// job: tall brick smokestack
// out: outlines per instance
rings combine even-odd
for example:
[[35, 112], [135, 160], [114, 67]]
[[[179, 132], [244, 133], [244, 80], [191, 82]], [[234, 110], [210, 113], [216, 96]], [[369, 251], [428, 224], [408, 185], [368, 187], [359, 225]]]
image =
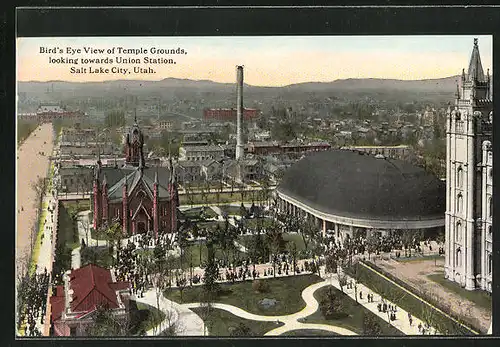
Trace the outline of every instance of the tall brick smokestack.
[[244, 152], [242, 137], [243, 105], [243, 66], [237, 66], [237, 133], [236, 156], [236, 160], [239, 160], [243, 158]]

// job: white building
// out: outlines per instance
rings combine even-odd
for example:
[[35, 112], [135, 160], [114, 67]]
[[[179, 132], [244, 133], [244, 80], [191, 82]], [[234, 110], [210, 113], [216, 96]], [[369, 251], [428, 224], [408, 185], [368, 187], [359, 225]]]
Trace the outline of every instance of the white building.
[[183, 146], [179, 148], [179, 160], [182, 161], [188, 160], [189, 161], [203, 160], [214, 159], [218, 159], [224, 156], [224, 148], [218, 145], [208, 145], [206, 146]]
[[447, 190], [445, 228], [446, 246], [445, 277], [460, 284], [468, 290], [479, 289], [492, 291], [492, 172], [492, 119], [493, 115], [492, 90], [492, 81], [488, 71], [485, 76], [481, 63], [477, 39], [475, 39], [467, 75], [463, 69], [460, 85], [458, 85], [454, 110], [449, 109], [447, 117]]

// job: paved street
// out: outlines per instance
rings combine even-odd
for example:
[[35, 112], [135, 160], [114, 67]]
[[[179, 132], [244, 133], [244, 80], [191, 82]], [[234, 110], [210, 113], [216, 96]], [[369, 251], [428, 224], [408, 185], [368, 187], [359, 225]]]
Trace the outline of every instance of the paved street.
[[[21, 259], [25, 258], [29, 258], [31, 240], [33, 227], [36, 223], [37, 213], [39, 205], [36, 201], [36, 193], [31, 186], [40, 178], [46, 178], [49, 167], [49, 156], [53, 150], [53, 131], [52, 124], [43, 124], [33, 131], [30, 135], [17, 150], [17, 195], [16, 200], [17, 219], [16, 238], [16, 262], [21, 265]], [[45, 155], [40, 155], [41, 151]]]

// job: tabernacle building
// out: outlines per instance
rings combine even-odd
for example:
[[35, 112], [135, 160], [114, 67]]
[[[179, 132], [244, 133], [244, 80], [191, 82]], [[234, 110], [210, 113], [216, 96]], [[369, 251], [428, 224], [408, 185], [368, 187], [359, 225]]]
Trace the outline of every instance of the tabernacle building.
[[425, 234], [442, 232], [445, 222], [444, 215], [446, 203], [445, 198], [445, 184], [435, 176], [405, 161], [345, 150], [330, 150], [312, 154], [303, 158], [287, 170], [276, 191], [279, 209], [289, 214], [305, 217], [322, 228], [324, 235], [329, 231], [334, 231], [337, 237], [354, 236], [357, 231], [365, 234], [376, 233], [382, 235], [392, 231], [424, 231]]

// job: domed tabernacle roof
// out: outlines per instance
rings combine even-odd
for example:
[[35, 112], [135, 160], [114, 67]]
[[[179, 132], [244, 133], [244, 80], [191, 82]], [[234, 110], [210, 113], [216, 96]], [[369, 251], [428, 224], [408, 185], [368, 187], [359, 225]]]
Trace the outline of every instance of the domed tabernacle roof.
[[349, 150], [330, 150], [306, 156], [287, 170], [279, 186], [278, 191], [318, 211], [342, 217], [394, 221], [412, 220], [413, 221], [444, 218], [446, 202], [445, 197], [445, 183], [423, 169], [401, 160], [377, 157]]

